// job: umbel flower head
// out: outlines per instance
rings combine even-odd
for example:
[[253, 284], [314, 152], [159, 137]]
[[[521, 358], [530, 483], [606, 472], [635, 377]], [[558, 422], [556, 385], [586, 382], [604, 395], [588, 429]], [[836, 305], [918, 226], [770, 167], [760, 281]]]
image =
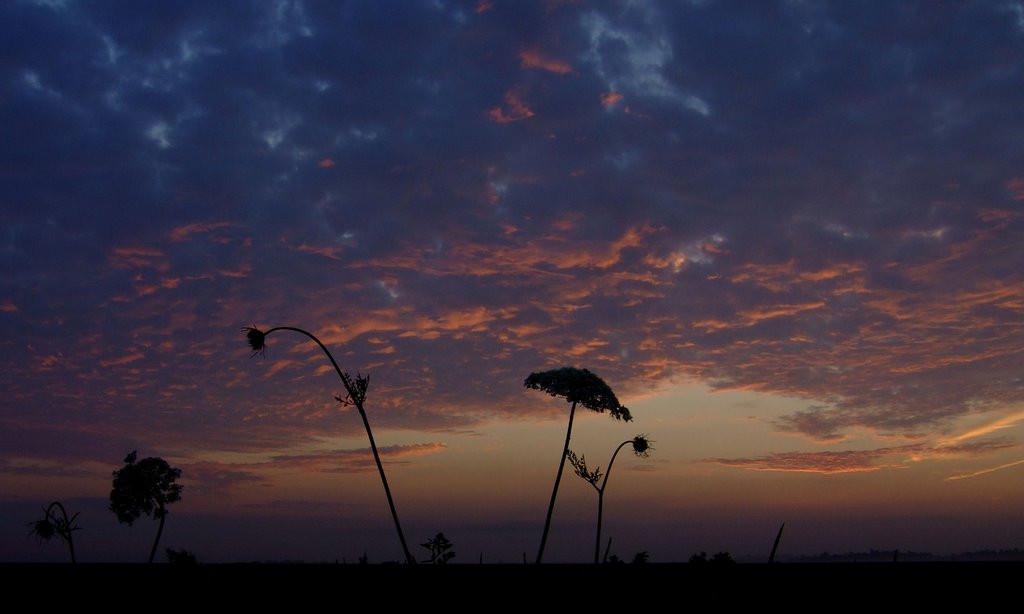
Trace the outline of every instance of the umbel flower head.
[[599, 377], [588, 370], [571, 367], [541, 372], [531, 373], [524, 381], [524, 387], [544, 391], [551, 395], [564, 397], [568, 403], [577, 403], [587, 408], [600, 413], [608, 410], [614, 419], [630, 422], [632, 418], [628, 408], [620, 404], [612, 389]]
[[265, 338], [266, 336], [264, 332], [255, 327], [244, 327], [240, 330], [246, 332], [247, 341], [252, 351], [252, 356], [258, 355], [265, 356]]

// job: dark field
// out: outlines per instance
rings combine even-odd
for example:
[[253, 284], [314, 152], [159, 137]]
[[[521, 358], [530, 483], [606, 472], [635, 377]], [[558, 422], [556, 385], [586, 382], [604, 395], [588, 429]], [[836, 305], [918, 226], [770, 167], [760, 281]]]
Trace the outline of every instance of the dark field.
[[666, 608], [676, 611], [712, 607], [799, 611], [859, 608], [878, 608], [971, 605], [971, 609], [1003, 603], [1024, 572], [1024, 562], [945, 562], [937, 563], [876, 563], [688, 565], [684, 564], [608, 565], [448, 565], [214, 564], [189, 567], [160, 564], [1, 564], [0, 571], [8, 595], [35, 595], [40, 606], [56, 603], [104, 604], [111, 609], [120, 609], [119, 600], [147, 610], [185, 610], [202, 605], [322, 605], [342, 611], [355, 607], [390, 610], [394, 607], [432, 611], [473, 609], [507, 611], [527, 608], [548, 611], [554, 607], [611, 606], [645, 611]]

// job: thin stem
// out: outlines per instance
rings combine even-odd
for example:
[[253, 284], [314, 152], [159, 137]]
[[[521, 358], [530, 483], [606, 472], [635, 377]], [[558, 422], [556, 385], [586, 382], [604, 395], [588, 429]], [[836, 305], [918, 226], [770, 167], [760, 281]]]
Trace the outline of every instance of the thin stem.
[[152, 564], [161, 538], [164, 527], [166, 516], [166, 510], [162, 504], [161, 504], [157, 511], [157, 515], [160, 517], [160, 521], [155, 539], [149, 556], [148, 563]]
[[632, 443], [633, 440], [627, 440], [618, 446], [612, 456], [605, 473], [604, 479], [600, 488], [597, 489], [599, 498], [598, 505], [597, 530], [595, 545], [595, 552], [594, 563], [599, 564], [599, 557], [602, 527], [603, 513], [603, 497], [605, 488], [614, 462], [620, 450], [628, 444]]
[[773, 544], [770, 554], [769, 558], [768, 563], [773, 563], [775, 559], [776, 554], [783, 532], [785, 521], [780, 526], [779, 530]]
[[275, 330], [288, 330], [302, 334], [314, 341], [325, 353], [345, 386], [347, 392], [352, 399], [360, 415], [365, 428], [385, 492], [387, 500], [406, 560], [410, 564], [417, 564], [408, 547], [400, 523], [377, 447], [361, 400], [354, 390], [350, 387], [348, 381], [330, 352], [316, 336], [302, 329], [286, 326], [270, 328], [264, 333], [265, 337]]
[[66, 510], [62, 504], [58, 501], [54, 501], [46, 508], [46, 515], [56, 519], [51, 510], [56, 506], [60, 511], [62, 516], [63, 522], [58, 521], [54, 523], [58, 526], [61, 538], [65, 541], [68, 547], [71, 561], [72, 564], [76, 563], [76, 560], [73, 543], [71, 522], [68, 518]]
[[558, 489], [563, 470], [570, 441], [576, 402], [574, 401], [571, 408], [570, 413], [564, 446], [562, 452], [547, 513], [545, 524], [539, 549], [536, 561], [537, 565], [541, 563], [549, 530]]

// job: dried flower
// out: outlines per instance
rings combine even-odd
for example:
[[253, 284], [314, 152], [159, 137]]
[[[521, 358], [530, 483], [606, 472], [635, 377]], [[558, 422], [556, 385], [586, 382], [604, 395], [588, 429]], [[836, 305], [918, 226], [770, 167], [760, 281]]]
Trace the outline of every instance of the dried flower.
[[258, 355], [265, 356], [265, 333], [254, 327], [245, 327], [240, 330], [246, 332], [247, 341], [252, 351], [252, 356]]
[[602, 525], [603, 517], [603, 507], [604, 495], [610, 473], [619, 452], [626, 446], [631, 446], [635, 455], [646, 459], [653, 449], [653, 443], [645, 434], [639, 434], [630, 440], [622, 441], [614, 452], [602, 477], [599, 467], [591, 470], [587, 467], [584, 455], [577, 456], [572, 450], [568, 450], [566, 455], [577, 475], [592, 485], [598, 494], [597, 530], [594, 553], [594, 564], [599, 562]]
[[[40, 542], [47, 542], [58, 533], [57, 527], [51, 522], [48, 512], [45, 517], [39, 520], [33, 521], [31, 524], [30, 535], [34, 535]], [[46, 513], [45, 508], [43, 513]]]
[[55, 501], [43, 509], [43, 518], [29, 523], [30, 529], [29, 535], [34, 535], [40, 543], [47, 542], [54, 537], [58, 537], [67, 545], [72, 563], [76, 563], [72, 533], [80, 529], [75, 522], [79, 514], [77, 512], [69, 518], [63, 505], [59, 501]]
[[654, 449], [653, 445], [653, 441], [648, 439], [646, 435], [641, 434], [634, 437], [631, 441], [634, 454], [643, 458], [647, 458], [652, 450]]

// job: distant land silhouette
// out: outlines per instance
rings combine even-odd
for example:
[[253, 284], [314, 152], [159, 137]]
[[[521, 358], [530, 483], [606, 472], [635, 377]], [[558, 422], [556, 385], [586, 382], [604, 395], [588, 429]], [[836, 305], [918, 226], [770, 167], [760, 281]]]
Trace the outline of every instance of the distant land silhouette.
[[[892, 563], [896, 553], [896, 562], [1005, 562], [1024, 561], [1024, 550], [1017, 548], [994, 550], [983, 550], [943, 555], [938, 555], [924, 552], [883, 550], [870, 550], [866, 552], [857, 552], [835, 553], [823, 552], [819, 554], [794, 556], [778, 555], [775, 561], [781, 563], [849, 563], [854, 562], [877, 563]], [[749, 555], [735, 558], [740, 563], [763, 563], [764, 559], [760, 556]]]

